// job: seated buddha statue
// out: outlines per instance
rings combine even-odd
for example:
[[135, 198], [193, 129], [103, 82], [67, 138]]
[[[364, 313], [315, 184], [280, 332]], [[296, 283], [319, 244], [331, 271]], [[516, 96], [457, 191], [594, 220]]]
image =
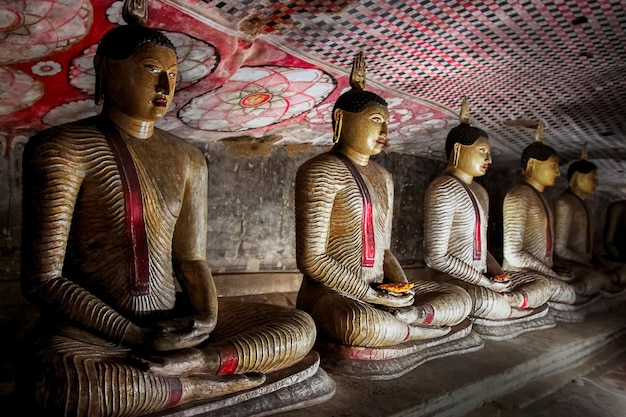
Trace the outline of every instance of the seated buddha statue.
[[132, 416], [148, 414], [196, 400], [215, 398], [263, 385], [267, 374], [295, 365], [311, 351], [316, 335], [315, 322], [304, 312], [291, 308], [262, 304], [252, 305], [219, 299], [206, 258], [208, 168], [201, 150], [180, 138], [154, 127], [154, 122], [165, 114], [173, 98], [177, 73], [177, 57], [173, 44], [160, 32], [135, 23], [114, 28], [101, 39], [94, 60], [97, 77], [96, 101], [104, 101], [100, 115], [44, 130], [30, 139], [24, 151], [22, 292], [42, 313], [30, 336], [23, 355], [26, 371], [18, 389], [38, 411], [51, 415], [98, 416]]
[[[427, 282], [409, 283], [399, 262], [390, 249], [394, 190], [391, 174], [369, 157], [379, 154], [389, 140], [387, 128], [389, 116], [386, 100], [376, 94], [365, 90], [365, 63], [361, 52], [354, 58], [350, 90], [338, 97], [333, 110], [334, 147], [328, 152], [316, 156], [302, 164], [297, 171], [295, 190], [296, 228], [296, 258], [298, 266], [304, 277], [297, 299], [297, 307], [311, 314], [318, 328], [318, 333], [323, 340], [347, 346], [372, 347], [396, 346], [404, 342], [434, 339], [450, 333], [451, 327], [465, 320], [470, 309], [470, 298], [460, 287]], [[391, 292], [380, 288], [381, 283], [412, 287], [412, 291]]]
[[523, 150], [521, 158], [523, 180], [506, 193], [503, 204], [503, 265], [507, 270], [538, 273], [544, 276], [552, 285], [554, 291], [550, 301], [566, 304], [571, 304], [577, 301], [576, 290], [578, 284], [569, 284], [574, 278], [573, 273], [562, 266], [555, 266], [553, 262], [554, 240], [554, 226], [552, 206], [543, 194], [546, 187], [553, 186], [559, 174], [559, 157], [555, 149], [543, 143], [544, 122], [540, 121], [537, 127], [535, 141]]
[[504, 270], [488, 250], [487, 237], [488, 210], [489, 206], [487, 191], [473, 179], [485, 175], [492, 161], [488, 134], [482, 130], [469, 124], [469, 103], [465, 98], [462, 104], [459, 125], [451, 129], [447, 136], [445, 145], [448, 167], [444, 174], [434, 179], [426, 191], [424, 207], [424, 250], [426, 265], [439, 273], [437, 279], [451, 281], [467, 290], [473, 300], [471, 314], [475, 318], [490, 320], [511, 320], [528, 316], [539, 310], [545, 311], [547, 302], [552, 294], [552, 288], [545, 278], [537, 274]]
[[604, 231], [603, 236], [606, 255], [609, 260], [615, 262], [626, 263], [626, 200], [619, 200], [610, 203], [607, 208], [606, 214]]
[[618, 289], [612, 285], [620, 282], [621, 268], [615, 269], [603, 262], [593, 254], [593, 240], [594, 230], [593, 219], [586, 199], [594, 193], [598, 184], [597, 173], [597, 165], [587, 160], [587, 151], [585, 146], [580, 159], [571, 163], [567, 172], [568, 187], [558, 197], [555, 204], [555, 252], [559, 259], [579, 277], [584, 285], [583, 294], [592, 294], [602, 290], [611, 291]]

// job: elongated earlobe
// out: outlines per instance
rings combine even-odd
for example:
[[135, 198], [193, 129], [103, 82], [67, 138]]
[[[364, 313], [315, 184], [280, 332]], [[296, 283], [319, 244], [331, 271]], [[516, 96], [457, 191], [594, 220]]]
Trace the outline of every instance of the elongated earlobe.
[[455, 168], [457, 168], [459, 160], [461, 148], [459, 143], [456, 143], [454, 146], [453, 153], [452, 166]]
[[523, 172], [524, 176], [529, 177], [531, 177], [533, 174], [534, 165], [534, 161], [532, 158], [528, 160], [526, 167]]
[[94, 58], [95, 78], [95, 84], [94, 101], [97, 106], [101, 105], [103, 97], [102, 72], [103, 68], [103, 64], [101, 56], [96, 55]]
[[335, 119], [335, 127], [333, 133], [333, 143], [338, 143], [339, 139], [340, 139], [342, 127], [343, 117], [343, 113], [340, 109], [336, 109], [334, 115], [333, 115]]
[[97, 106], [101, 105], [102, 101], [102, 85], [101, 76], [98, 74], [96, 74], [95, 87], [95, 92], [94, 101], [96, 105]]

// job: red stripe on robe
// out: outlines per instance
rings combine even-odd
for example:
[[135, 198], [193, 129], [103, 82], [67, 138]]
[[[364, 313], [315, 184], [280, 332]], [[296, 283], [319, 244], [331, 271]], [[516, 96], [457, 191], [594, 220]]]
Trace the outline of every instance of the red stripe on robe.
[[553, 246], [552, 223], [551, 214], [547, 204], [544, 199], [540, 192], [536, 189], [530, 184], [524, 182], [523, 185], [527, 186], [534, 192], [541, 203], [543, 208], [546, 215], [546, 257], [552, 258], [553, 253]]
[[217, 349], [220, 357], [220, 364], [219, 368], [217, 372], [218, 375], [233, 374], [236, 370], [238, 365], [239, 359], [237, 351], [234, 346], [230, 345], [226, 345]]
[[592, 240], [591, 225], [591, 218], [588, 207], [585, 203], [580, 197], [568, 188], [568, 192], [576, 197], [582, 206], [585, 212], [587, 221], [586, 226], [586, 234], [585, 251], [588, 255], [591, 251]]
[[170, 394], [168, 399], [168, 403], [166, 404], [165, 408], [171, 408], [175, 406], [179, 403], [182, 398], [182, 383], [178, 377], [169, 377], [168, 379], [170, 386]]
[[454, 175], [448, 174], [450, 177], [454, 178], [457, 182], [463, 186], [471, 200], [474, 209], [475, 215], [475, 219], [473, 239], [473, 260], [480, 260], [482, 256], [482, 246], [481, 225], [480, 210], [477, 202], [472, 191], [470, 189], [464, 182]]
[[147, 236], [143, 214], [143, 204], [141, 187], [135, 165], [127, 146], [117, 128], [109, 119], [97, 118], [95, 122], [104, 134], [114, 156], [119, 172], [123, 190], [125, 206], [125, 219], [128, 248], [130, 252], [130, 279], [131, 295], [136, 296], [149, 295], [149, 260]]
[[361, 232], [363, 252], [362, 259], [362, 266], [370, 268], [374, 266], [375, 256], [375, 242], [373, 222], [373, 208], [370, 194], [366, 184], [362, 176], [349, 158], [339, 152], [334, 152], [334, 155], [338, 157], [346, 166], [352, 175], [358, 187], [362, 198], [363, 208], [362, 223]]

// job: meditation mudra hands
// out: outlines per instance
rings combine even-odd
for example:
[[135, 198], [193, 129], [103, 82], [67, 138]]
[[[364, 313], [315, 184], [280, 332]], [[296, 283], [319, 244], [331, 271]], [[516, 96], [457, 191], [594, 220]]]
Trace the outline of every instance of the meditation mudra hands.
[[161, 352], [190, 348], [194, 347], [208, 339], [217, 322], [216, 317], [205, 315], [196, 315], [171, 320], [159, 323], [152, 327], [147, 328], [145, 327], [134, 326], [127, 331], [125, 341], [132, 346], [151, 350]]
[[551, 269], [557, 274], [557, 278], [563, 281], [567, 282], [571, 281], [575, 278], [575, 274], [568, 268], [556, 266], [555, 266]]
[[[497, 280], [493, 279], [496, 277], [488, 277], [483, 275], [479, 284], [484, 287], [499, 293], [505, 293], [511, 291], [512, 281], [509, 279], [502, 278]], [[499, 274], [498, 277], [507, 274]]]
[[370, 287], [364, 297], [363, 301], [373, 304], [380, 305], [388, 307], [394, 307], [399, 308], [404, 307], [408, 307], [412, 305], [414, 300], [414, 294], [410, 293], [398, 294], [392, 294], [381, 291]]

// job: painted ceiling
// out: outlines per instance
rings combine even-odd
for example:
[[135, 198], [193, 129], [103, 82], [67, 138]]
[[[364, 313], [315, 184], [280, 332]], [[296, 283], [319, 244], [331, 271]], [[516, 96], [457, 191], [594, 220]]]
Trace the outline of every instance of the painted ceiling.
[[[257, 139], [272, 142], [274, 146], [302, 143], [331, 144], [331, 105], [346, 88], [353, 55], [362, 49], [367, 62], [367, 88], [387, 99], [391, 113], [389, 150], [443, 159], [443, 140], [450, 128], [458, 123], [457, 113], [463, 95], [471, 101], [471, 122], [490, 133], [495, 165], [517, 168], [521, 150], [535, 139], [533, 124], [542, 119], [547, 125], [543, 141], [558, 150], [564, 165], [579, 156], [584, 145], [588, 145], [589, 159], [598, 165], [602, 188], [626, 190], [626, 1], [462, 1], [286, 0], [150, 0], [148, 26], [161, 28], [177, 47], [181, 74], [173, 106], [158, 126], [194, 141], [245, 140]], [[0, 143], [8, 152], [36, 130], [99, 113], [93, 101], [94, 75], [92, 60], [98, 40], [111, 28], [122, 23], [120, 0], [0, 0]]]

